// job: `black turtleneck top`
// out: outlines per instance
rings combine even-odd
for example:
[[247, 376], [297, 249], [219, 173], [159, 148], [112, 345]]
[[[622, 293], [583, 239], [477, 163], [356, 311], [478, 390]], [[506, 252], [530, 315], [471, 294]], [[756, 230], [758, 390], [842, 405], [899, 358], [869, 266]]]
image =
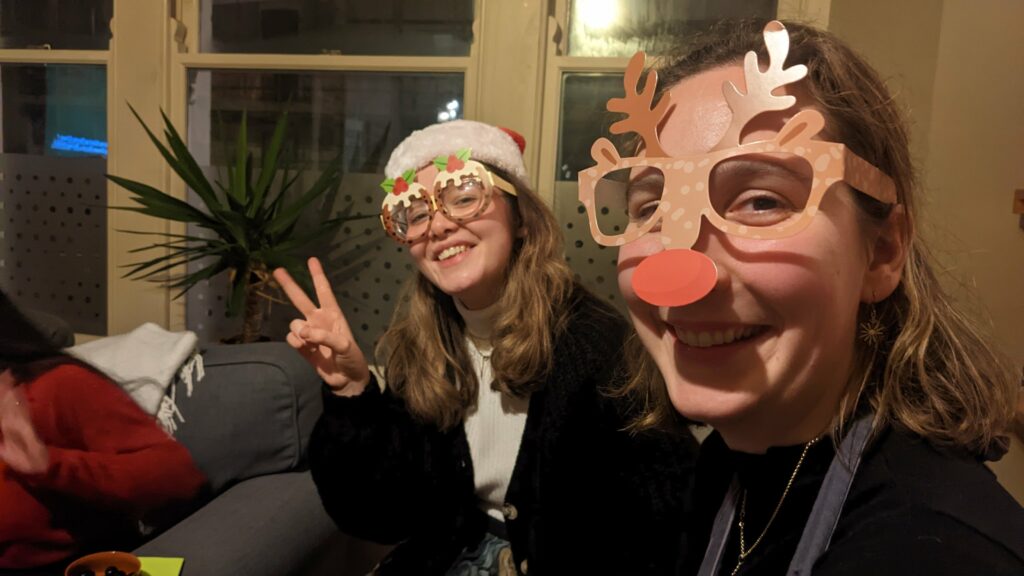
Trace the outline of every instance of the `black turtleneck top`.
[[[828, 549], [814, 566], [814, 576], [958, 575], [1024, 575], [1024, 509], [1003, 489], [982, 462], [968, 455], [940, 452], [921, 439], [897, 430], [883, 431], [866, 451]], [[730, 451], [716, 432], [703, 443], [697, 467], [694, 510], [687, 542], [692, 553], [683, 563], [682, 574], [697, 575], [716, 515], [734, 475], [747, 492], [744, 538], [748, 550], [761, 534], [780, 499], [805, 446], [773, 447], [764, 454], [749, 454]], [[740, 567], [737, 575], [785, 575], [834, 454], [833, 442], [827, 438], [811, 447], [779, 512], [761, 540]], [[736, 567], [739, 553], [738, 504], [718, 575], [729, 576]]]

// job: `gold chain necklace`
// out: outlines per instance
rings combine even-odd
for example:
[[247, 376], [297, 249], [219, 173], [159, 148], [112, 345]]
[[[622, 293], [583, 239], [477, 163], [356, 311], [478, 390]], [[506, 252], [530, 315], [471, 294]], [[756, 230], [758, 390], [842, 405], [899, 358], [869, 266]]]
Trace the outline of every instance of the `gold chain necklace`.
[[736, 566], [731, 573], [731, 576], [735, 576], [745, 560], [761, 542], [777, 515], [803, 463], [810, 448], [820, 440], [821, 435], [806, 443], [798, 461], [774, 510], [763, 530], [751, 546], [746, 549], [745, 540], [745, 508], [747, 497], [746, 489], [742, 492], [738, 525], [739, 541], [739, 554]]

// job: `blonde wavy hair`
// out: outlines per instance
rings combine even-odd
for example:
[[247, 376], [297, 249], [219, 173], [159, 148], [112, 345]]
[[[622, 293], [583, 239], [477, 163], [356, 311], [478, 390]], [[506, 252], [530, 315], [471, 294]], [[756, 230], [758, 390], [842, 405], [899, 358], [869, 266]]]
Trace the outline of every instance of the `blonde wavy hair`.
[[[1007, 359], [997, 354], [976, 323], [962, 311], [942, 288], [925, 242], [916, 233], [918, 184], [910, 154], [906, 118], [875, 70], [833, 34], [804, 25], [786, 22], [790, 38], [789, 64], [804, 63], [810, 69], [804, 83], [826, 116], [829, 134], [894, 179], [906, 215], [905, 242], [908, 253], [900, 284], [891, 296], [873, 306], [887, 328], [888, 340], [873, 348], [857, 339], [854, 366], [834, 423], [834, 437], [840, 437], [845, 422], [862, 406], [869, 406], [875, 413], [874, 430], [895, 425], [923, 437], [935, 446], [961, 448], [978, 455], [988, 454], [993, 447], [1005, 446], [1013, 419], [1019, 389], [1018, 378]], [[659, 67], [661, 93], [685, 78], [716, 67], [741, 62], [745, 53], [754, 50], [764, 62], [763, 20], [724, 21], [679, 50]], [[618, 394], [633, 400], [642, 414], [633, 427], [639, 429], [679, 422], [662, 377], [635, 334], [626, 345], [632, 378]], [[891, 207], [855, 192], [862, 230], [880, 229], [890, 216]], [[866, 318], [871, 308], [862, 304], [860, 314]]]
[[[493, 327], [491, 363], [495, 379], [492, 385], [495, 389], [524, 398], [542, 384], [551, 369], [554, 343], [567, 324], [568, 302], [574, 286], [573, 275], [564, 258], [562, 237], [555, 217], [541, 199], [527, 185], [488, 165], [489, 170], [515, 185], [517, 195], [500, 194], [496, 201], [508, 201], [513, 217], [513, 230], [518, 231]], [[417, 271], [407, 284], [389, 327], [377, 345], [376, 356], [384, 359], [385, 379], [389, 387], [404, 400], [410, 413], [420, 422], [433, 423], [443, 430], [459, 425], [476, 400], [479, 386], [466, 345], [464, 323], [452, 299]]]

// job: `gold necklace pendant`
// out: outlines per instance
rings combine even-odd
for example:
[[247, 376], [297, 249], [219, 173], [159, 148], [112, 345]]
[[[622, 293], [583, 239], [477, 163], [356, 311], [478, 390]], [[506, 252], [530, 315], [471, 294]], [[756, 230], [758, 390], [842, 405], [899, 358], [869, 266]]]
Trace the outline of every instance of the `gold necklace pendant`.
[[739, 551], [737, 562], [730, 576], [736, 576], [745, 560], [760, 543], [775, 519], [811, 447], [820, 440], [820, 435], [806, 443], [795, 467], [775, 508], [761, 533], [748, 549], [745, 543], [745, 512], [747, 496], [747, 492], [744, 488], [741, 498], [738, 523]]

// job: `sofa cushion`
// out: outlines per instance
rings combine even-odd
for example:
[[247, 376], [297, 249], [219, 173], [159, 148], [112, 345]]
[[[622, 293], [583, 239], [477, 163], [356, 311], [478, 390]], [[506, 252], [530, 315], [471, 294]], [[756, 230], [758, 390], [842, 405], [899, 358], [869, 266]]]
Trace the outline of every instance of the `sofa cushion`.
[[169, 530], [135, 551], [136, 555], [184, 557], [183, 575], [236, 575], [255, 574], [281, 576], [307, 573], [302, 567], [324, 542], [337, 533], [337, 529], [322, 507], [314, 484], [308, 472], [293, 472], [265, 476], [245, 481], [235, 486]]
[[175, 400], [184, 422], [179, 423], [175, 437], [189, 449], [197, 465], [207, 476], [214, 494], [232, 484], [255, 476], [297, 469], [305, 465], [307, 442], [322, 408], [319, 393], [321, 382], [313, 369], [285, 343], [255, 343], [215, 346], [202, 351], [206, 376], [194, 386], [193, 394], [189, 398], [182, 383], [175, 384]]

